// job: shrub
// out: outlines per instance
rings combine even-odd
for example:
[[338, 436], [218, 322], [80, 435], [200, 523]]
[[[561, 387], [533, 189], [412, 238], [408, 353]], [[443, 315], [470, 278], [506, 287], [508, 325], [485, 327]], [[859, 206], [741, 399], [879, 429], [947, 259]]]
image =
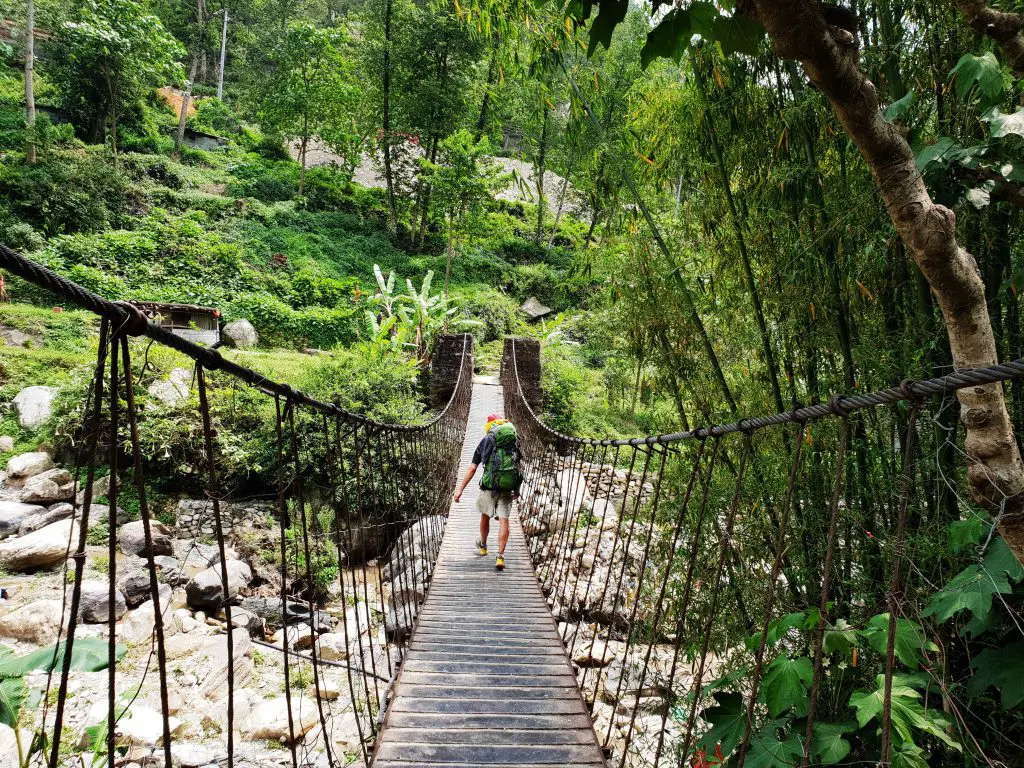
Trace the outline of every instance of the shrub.
[[479, 287], [460, 290], [453, 295], [462, 317], [479, 322], [481, 326], [469, 326], [478, 344], [502, 339], [507, 335], [514, 335], [522, 328], [522, 322], [516, 301], [502, 292], [492, 288]]
[[292, 305], [297, 308], [313, 306], [330, 307], [335, 307], [343, 303], [351, 303], [354, 297], [357, 280], [353, 278], [339, 279], [329, 278], [306, 270], [299, 272], [293, 279], [291, 285]]
[[355, 313], [353, 309], [345, 308], [334, 309], [308, 308], [294, 313], [292, 324], [296, 340], [304, 341], [309, 347], [329, 349], [339, 345], [352, 343], [356, 337]]
[[195, 102], [196, 112], [189, 119], [190, 126], [196, 130], [223, 136], [238, 133], [240, 125], [239, 116], [226, 104], [217, 98], [200, 98]]

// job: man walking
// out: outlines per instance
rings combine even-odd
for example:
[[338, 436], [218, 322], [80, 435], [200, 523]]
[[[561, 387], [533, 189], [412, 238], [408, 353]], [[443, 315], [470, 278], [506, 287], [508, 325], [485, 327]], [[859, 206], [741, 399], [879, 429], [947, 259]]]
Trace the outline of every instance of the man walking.
[[518, 498], [518, 489], [521, 482], [519, 467], [519, 454], [515, 427], [495, 413], [487, 417], [484, 437], [476, 448], [469, 468], [454, 496], [454, 502], [458, 502], [480, 466], [484, 467], [481, 483], [481, 489], [477, 502], [477, 508], [481, 515], [480, 524], [480, 536], [477, 542], [478, 553], [482, 556], [488, 555], [487, 542], [491, 518], [499, 519], [498, 545], [499, 549], [495, 564], [499, 571], [505, 566], [504, 553], [509, 536], [509, 517], [514, 499]]

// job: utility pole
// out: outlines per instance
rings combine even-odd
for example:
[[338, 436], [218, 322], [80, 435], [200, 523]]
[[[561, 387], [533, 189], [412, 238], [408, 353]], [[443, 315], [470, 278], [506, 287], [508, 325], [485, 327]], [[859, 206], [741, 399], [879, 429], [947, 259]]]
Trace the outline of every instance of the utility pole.
[[226, 53], [226, 39], [228, 19], [228, 12], [226, 6], [223, 10], [223, 19], [219, 69], [217, 95], [218, 100], [223, 100], [223, 89]]

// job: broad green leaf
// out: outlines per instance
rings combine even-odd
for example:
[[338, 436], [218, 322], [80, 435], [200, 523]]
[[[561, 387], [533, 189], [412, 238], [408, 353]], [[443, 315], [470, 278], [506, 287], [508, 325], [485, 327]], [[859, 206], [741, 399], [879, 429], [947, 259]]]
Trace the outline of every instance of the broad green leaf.
[[914, 105], [916, 94], [912, 91], [907, 93], [904, 97], [889, 105], [885, 110], [883, 114], [884, 119], [889, 123], [893, 123], [901, 119], [910, 109]]
[[983, 535], [990, 529], [992, 523], [978, 515], [970, 514], [967, 519], [955, 521], [948, 526], [949, 536], [949, 544], [954, 553], [958, 553], [970, 546], [978, 543]]
[[893, 768], [929, 768], [924, 750], [915, 744], [901, 744], [896, 747], [891, 756], [891, 764]]
[[713, 694], [717, 706], [706, 708], [701, 714], [702, 719], [711, 724], [711, 728], [703, 734], [696, 747], [704, 747], [709, 754], [713, 752], [716, 745], [720, 745], [723, 755], [729, 755], [743, 737], [746, 726], [746, 713], [742, 695], [734, 692]]
[[798, 716], [806, 713], [808, 700], [807, 689], [811, 682], [813, 671], [813, 665], [810, 659], [806, 657], [790, 659], [785, 656], [779, 656], [769, 665], [762, 681], [761, 694], [771, 717], [776, 717], [794, 708]]
[[790, 768], [798, 764], [803, 754], [803, 749], [801, 740], [797, 734], [791, 732], [782, 742], [777, 738], [776, 733], [782, 724], [776, 721], [768, 723], [763, 727], [752, 737], [749, 750], [746, 757], [745, 764], [749, 768]]
[[971, 661], [971, 667], [975, 670], [973, 677], [968, 681], [967, 691], [970, 696], [976, 697], [990, 687], [996, 687], [1000, 692], [1000, 703], [1004, 709], [1009, 710], [1024, 702], [1024, 639], [999, 649], [985, 649]]
[[646, 69], [653, 60], [660, 57], [669, 58], [678, 63], [681, 57], [688, 47], [693, 34], [691, 25], [689, 12], [681, 9], [676, 8], [669, 12], [655, 28], [648, 33], [646, 42], [641, 52], [641, 65]]
[[603, 0], [599, 5], [598, 14], [591, 25], [589, 32], [588, 56], [592, 55], [600, 43], [607, 49], [610, 45], [612, 35], [616, 26], [625, 19], [628, 8], [628, 0]]
[[823, 648], [826, 653], [840, 652], [844, 653], [857, 644], [857, 630], [851, 627], [845, 619], [838, 619], [833, 627], [825, 631], [823, 639]]
[[[21, 657], [5, 656], [0, 659], [0, 676], [18, 676], [33, 671], [47, 671], [60, 668], [63, 663], [66, 641], [56, 646], [49, 646]], [[98, 671], [107, 668], [108, 652], [108, 645], [106, 641], [98, 638], [83, 638], [74, 639], [70, 669], [81, 671]], [[127, 651], [126, 645], [118, 645], [115, 650], [117, 660], [121, 659]]]
[[22, 704], [28, 695], [29, 690], [27, 685], [21, 677], [0, 679], [0, 722], [12, 728], [17, 722]]
[[926, 171], [933, 167], [945, 167], [956, 159], [963, 150], [954, 140], [948, 137], [941, 137], [935, 143], [923, 148], [917, 155], [916, 164], [919, 171]]
[[938, 622], [945, 622], [964, 610], [971, 612], [973, 621], [964, 627], [963, 633], [979, 634], [992, 609], [993, 600], [997, 594], [1010, 594], [1013, 590], [1012, 582], [1018, 582], [1024, 579], [1024, 570], [1003, 539], [994, 538], [982, 563], [969, 566], [958, 574], [936, 593], [923, 613], [924, 616], [934, 616]]
[[965, 54], [949, 74], [955, 78], [957, 95], [961, 100], [968, 96], [972, 88], [977, 84], [983, 103], [992, 105], [1000, 101], [1009, 83], [1008, 79], [993, 52], [987, 52], [979, 56]]
[[1024, 137], [1024, 108], [1008, 115], [1002, 113], [999, 108], [995, 107], [986, 114], [984, 118], [990, 125], [990, 134], [992, 138], [1003, 138], [1011, 134]]
[[[766, 646], [772, 646], [792, 628], [807, 627], [808, 619], [807, 612], [797, 612], [788, 614], [777, 619], [768, 625], [766, 636]], [[745, 643], [748, 649], [755, 650], [760, 646], [761, 632], [746, 638]]]
[[844, 738], [844, 734], [851, 732], [856, 729], [851, 725], [839, 723], [823, 723], [815, 723], [811, 744], [812, 756], [816, 758], [824, 765], [833, 765], [842, 761], [851, 752], [851, 744]]
[[720, 14], [714, 3], [702, 1], [692, 3], [687, 9], [690, 19], [691, 26], [694, 34], [698, 34], [706, 40], [714, 41], [714, 25]]
[[721, 16], [714, 21], [712, 32], [714, 39], [720, 44], [723, 54], [728, 55], [735, 53], [741, 53], [749, 55], [757, 55], [760, 43], [765, 34], [764, 27], [748, 18], [743, 16], [734, 15], [727, 17]]
[[[901, 618], [896, 621], [895, 644], [895, 655], [900, 662], [912, 670], [917, 668], [923, 660], [923, 651], [937, 651], [935, 644], [927, 640], [921, 627], [909, 619]], [[889, 614], [884, 613], [873, 616], [861, 633], [871, 648], [884, 657], [887, 651]]]
[[[922, 684], [920, 679], [910, 675], [894, 675], [892, 689], [892, 727], [900, 743], [914, 744], [916, 732], [924, 732], [939, 739], [954, 749], [960, 750], [962, 746], [947, 733], [952, 724], [944, 714], [933, 708], [927, 709], [920, 704], [921, 695], [914, 687]], [[876, 679], [876, 688], [871, 691], [855, 691], [850, 698], [850, 706], [855, 709], [858, 723], [861, 729], [873, 720], [881, 718], [884, 706], [884, 676], [880, 675]]]

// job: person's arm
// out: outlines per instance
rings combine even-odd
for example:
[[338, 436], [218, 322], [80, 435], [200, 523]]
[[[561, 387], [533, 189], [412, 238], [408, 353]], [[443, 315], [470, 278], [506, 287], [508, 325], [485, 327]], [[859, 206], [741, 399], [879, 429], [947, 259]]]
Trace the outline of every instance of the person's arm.
[[454, 495], [453, 500], [457, 504], [460, 500], [462, 494], [473, 478], [478, 467], [477, 463], [473, 463], [468, 468], [467, 472]]

